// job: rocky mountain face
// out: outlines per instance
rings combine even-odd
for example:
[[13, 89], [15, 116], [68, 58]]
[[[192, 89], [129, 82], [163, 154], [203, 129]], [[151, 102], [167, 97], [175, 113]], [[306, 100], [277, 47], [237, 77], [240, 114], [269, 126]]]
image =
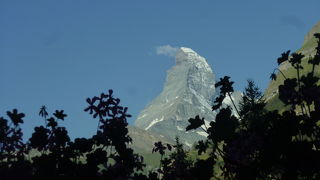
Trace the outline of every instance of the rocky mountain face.
[[[167, 73], [166, 81], [163, 90], [160, 95], [153, 100], [139, 115], [135, 123], [136, 126], [145, 130], [158, 133], [159, 134], [174, 139], [177, 135], [186, 145], [191, 146], [196, 141], [205, 138], [207, 134], [201, 130], [185, 131], [189, 118], [193, 118], [197, 115], [205, 118], [206, 124], [215, 119], [216, 112], [211, 111], [216, 92], [215, 86], [215, 75], [205, 59], [189, 48], [181, 47], [176, 55], [176, 65], [171, 68]], [[237, 103], [241, 97], [240, 93], [234, 93], [233, 98]], [[226, 98], [224, 102], [226, 105], [231, 103], [229, 99]]]

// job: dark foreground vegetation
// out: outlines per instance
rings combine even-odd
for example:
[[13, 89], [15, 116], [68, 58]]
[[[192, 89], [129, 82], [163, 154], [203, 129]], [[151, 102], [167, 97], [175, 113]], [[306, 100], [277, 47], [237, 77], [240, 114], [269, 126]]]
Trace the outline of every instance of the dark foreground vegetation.
[[[50, 116], [44, 105], [38, 114], [44, 119], [44, 126], [35, 127], [31, 138], [25, 143], [22, 139], [23, 134], [20, 126], [23, 122], [24, 114], [15, 109], [7, 112], [7, 118], [0, 117], [0, 179], [6, 180], [23, 179], [102, 179], [179, 179], [183, 180], [194, 179], [234, 179], [238, 180], [269, 179], [297, 180], [302, 179], [320, 179], [320, 94], [319, 77], [315, 77], [315, 71], [319, 71], [320, 55], [320, 34], [314, 34], [318, 40], [315, 56], [309, 59], [312, 69], [306, 74], [301, 74], [301, 60], [305, 57], [301, 54], [286, 52], [277, 60], [279, 64], [287, 60], [296, 71], [296, 78], [286, 78], [283, 84], [279, 86], [279, 98], [285, 105], [287, 110], [283, 112], [266, 110], [262, 94], [252, 81], [248, 81], [240, 107], [222, 107], [222, 102], [227, 96], [231, 97], [233, 90], [232, 86], [233, 82], [226, 76], [216, 83], [216, 87], [220, 87], [220, 96], [216, 98], [213, 110], [219, 110], [215, 120], [206, 126], [204, 119], [198, 116], [190, 119], [187, 131], [199, 128], [208, 134], [207, 139], [198, 142], [195, 146], [198, 155], [206, 154], [205, 158], [191, 160], [177, 137], [175, 145], [165, 144], [158, 141], [152, 151], [161, 155], [160, 167], [155, 171], [146, 172], [142, 157], [134, 152], [128, 145], [133, 140], [128, 136], [127, 119], [131, 115], [127, 114], [127, 108], [120, 106], [120, 100], [114, 97], [111, 89], [108, 93], [87, 99], [88, 106], [85, 110], [98, 120], [98, 126], [95, 135], [90, 138], [77, 138], [72, 142], [69, 137], [66, 128], [59, 126], [59, 122], [67, 117], [63, 110], [57, 110]], [[168, 156], [164, 156], [168, 149], [173, 152]], [[277, 75], [272, 73], [271, 78], [276, 79]]]

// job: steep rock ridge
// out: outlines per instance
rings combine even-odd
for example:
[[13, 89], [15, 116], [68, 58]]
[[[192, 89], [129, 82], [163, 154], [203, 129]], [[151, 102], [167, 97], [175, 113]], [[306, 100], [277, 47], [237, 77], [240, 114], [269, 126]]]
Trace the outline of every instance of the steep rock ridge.
[[200, 130], [186, 132], [185, 129], [188, 124], [188, 119], [198, 115], [205, 118], [207, 124], [212, 120], [214, 120], [216, 113], [211, 110], [216, 91], [214, 84], [215, 84], [215, 77], [214, 73], [204, 58], [197, 54], [196, 52], [189, 48], [181, 47], [176, 55], [176, 65], [171, 68], [167, 73], [167, 78], [163, 90], [160, 95], [151, 102], [139, 115], [135, 123], [136, 126], [146, 130], [156, 132], [173, 139], [177, 136], [187, 145], [190, 146], [196, 141], [204, 138], [206, 134]]

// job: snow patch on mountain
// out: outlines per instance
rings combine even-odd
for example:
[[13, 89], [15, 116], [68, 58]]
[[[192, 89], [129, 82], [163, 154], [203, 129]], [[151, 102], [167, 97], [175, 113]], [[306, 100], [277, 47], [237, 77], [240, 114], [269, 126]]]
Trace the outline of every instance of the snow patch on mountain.
[[163, 117], [159, 119], [157, 118], [150, 123], [145, 129], [146, 130], [147, 130], [151, 127], [157, 123], [158, 123], [164, 120], [164, 116], [161, 116]]

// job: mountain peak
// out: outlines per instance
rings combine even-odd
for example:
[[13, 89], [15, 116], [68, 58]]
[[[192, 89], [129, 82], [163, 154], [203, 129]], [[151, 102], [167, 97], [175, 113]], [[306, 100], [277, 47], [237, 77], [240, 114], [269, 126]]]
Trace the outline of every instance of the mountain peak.
[[175, 59], [176, 57], [176, 63], [178, 64], [182, 62], [186, 62], [195, 61], [200, 58], [202, 57], [198, 55], [195, 51], [190, 48], [185, 47], [181, 47], [177, 53]]
[[181, 47], [176, 55], [176, 65], [167, 71], [167, 77], [162, 93], [150, 103], [139, 115], [135, 123], [135, 125], [143, 129], [161, 134], [172, 139], [179, 135], [181, 142], [190, 145], [199, 139], [203, 139], [205, 135], [200, 133], [201, 131], [186, 132], [185, 130], [188, 123], [188, 119], [197, 115], [204, 117], [208, 120], [214, 119], [215, 113], [211, 111], [212, 100], [215, 94], [215, 76], [212, 70], [204, 58], [199, 55], [193, 50], [191, 48]]
[[[203, 139], [208, 135], [199, 129], [186, 132], [186, 128], [189, 124], [188, 120], [198, 115], [204, 118], [207, 126], [213, 119], [214, 121], [217, 111], [212, 111], [212, 104], [216, 95], [215, 82], [215, 75], [205, 58], [196, 53], [192, 48], [181, 47], [176, 55], [176, 65], [167, 71], [167, 75], [166, 82], [162, 91], [159, 96], [154, 99], [139, 115], [135, 122], [135, 125], [145, 130], [155, 132], [172, 139], [179, 135], [181, 142], [189, 146], [201, 139]], [[224, 106], [231, 105], [227, 99], [223, 102]], [[239, 97], [233, 97], [237, 103], [240, 98], [240, 94]]]
[[[162, 91], [159, 96], [154, 99], [144, 110], [142, 110], [135, 122], [135, 125], [145, 130], [155, 132], [174, 140], [176, 136], [179, 136], [181, 142], [189, 146], [190, 146], [195, 142], [206, 137], [208, 135], [199, 129], [186, 132], [186, 128], [189, 124], [188, 120], [198, 115], [201, 117], [205, 118], [205, 123], [208, 125], [210, 121], [214, 120], [217, 112], [211, 110], [214, 98], [216, 96], [215, 81], [215, 75], [205, 58], [196, 53], [192, 48], [181, 47], [176, 55], [176, 64], [171, 69], [167, 71], [167, 77]], [[228, 100], [226, 100], [223, 105], [228, 105]]]
[[184, 52], [185, 53], [192, 53], [197, 54], [195, 51], [190, 48], [186, 47], [180, 47], [180, 50]]
[[180, 48], [176, 55], [175, 60], [176, 58], [176, 63], [177, 65], [186, 64], [193, 64], [191, 65], [196, 66], [199, 68], [204, 68], [210, 71], [211, 71], [211, 69], [207, 63], [206, 59], [200, 55], [190, 48], [186, 47], [180, 47]]

